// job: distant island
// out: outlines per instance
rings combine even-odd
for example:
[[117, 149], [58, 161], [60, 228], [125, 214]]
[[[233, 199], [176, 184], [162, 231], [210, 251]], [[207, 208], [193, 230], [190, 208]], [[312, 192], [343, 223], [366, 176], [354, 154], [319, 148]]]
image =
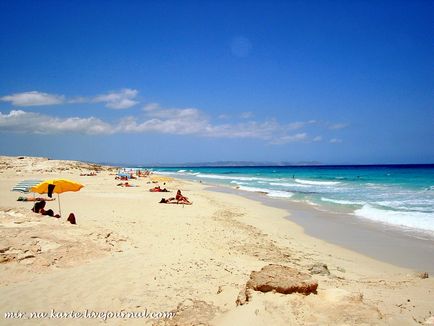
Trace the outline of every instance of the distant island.
[[[158, 163], [144, 164], [140, 164], [128, 165], [131, 166], [158, 167], [221, 167], [247, 167], [270, 166], [276, 166], [280, 167], [285, 166], [313, 166], [322, 165], [322, 163], [315, 161], [288, 162], [266, 162], [244, 161], [218, 161], [214, 162], [201, 162], [173, 163]], [[125, 163], [120, 165], [125, 166]]]

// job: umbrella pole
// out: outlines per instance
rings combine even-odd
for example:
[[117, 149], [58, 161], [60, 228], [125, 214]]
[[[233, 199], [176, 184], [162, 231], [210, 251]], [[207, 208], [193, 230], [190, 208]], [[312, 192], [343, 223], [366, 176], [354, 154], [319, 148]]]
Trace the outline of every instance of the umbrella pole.
[[61, 212], [60, 200], [60, 196], [58, 193], [58, 199], [59, 213], [60, 217], [62, 215]]

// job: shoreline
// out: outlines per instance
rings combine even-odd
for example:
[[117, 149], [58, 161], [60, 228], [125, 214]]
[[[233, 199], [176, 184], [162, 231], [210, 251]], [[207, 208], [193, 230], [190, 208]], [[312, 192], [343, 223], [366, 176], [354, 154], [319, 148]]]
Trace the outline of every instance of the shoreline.
[[[26, 158], [22, 160], [2, 157], [2, 168], [0, 172], [0, 268], [0, 304], [3, 314], [8, 311], [82, 311], [86, 309], [98, 311], [137, 311], [145, 309], [152, 311], [175, 311], [177, 316], [169, 320], [135, 320], [133, 324], [163, 326], [199, 324], [221, 326], [238, 324], [265, 325], [285, 325], [328, 324], [407, 325], [434, 321], [431, 304], [434, 300], [434, 279], [406, 268], [398, 267], [309, 235], [295, 222], [286, 218], [289, 211], [232, 193], [210, 191], [208, 185], [180, 179], [169, 180], [165, 186], [173, 193], [151, 193], [150, 177], [130, 181], [139, 187], [116, 187], [115, 170], [104, 168], [94, 176], [79, 176], [90, 167], [78, 162]], [[31, 212], [32, 202], [16, 202], [18, 194], [10, 191], [16, 182], [36, 176], [48, 179], [63, 177], [85, 184], [79, 192], [62, 194], [62, 212], [76, 214], [78, 225], [72, 225], [61, 219], [40, 216]], [[252, 291], [250, 302], [237, 307], [236, 300], [245, 288], [252, 273], [271, 264], [282, 265], [308, 275], [319, 284], [317, 293], [310, 295]], [[158, 204], [161, 197], [173, 196], [178, 188], [193, 201], [193, 206]], [[107, 325], [117, 325], [120, 321], [107, 319]], [[6, 320], [1, 316], [3, 324], [15, 324], [15, 320]], [[46, 205], [57, 211], [55, 200]], [[74, 320], [64, 320], [62, 324], [74, 324]], [[36, 324], [29, 319], [26, 324]]]
[[210, 191], [225, 192], [245, 197], [262, 203], [267, 206], [285, 209], [289, 213], [285, 218], [299, 225], [307, 235], [320, 239], [381, 261], [417, 271], [426, 271], [434, 275], [434, 238], [425, 233], [411, 232], [406, 233], [400, 228], [360, 218], [349, 214], [329, 212], [317, 209], [306, 203], [268, 197], [258, 193], [244, 191], [221, 185], [209, 185]]

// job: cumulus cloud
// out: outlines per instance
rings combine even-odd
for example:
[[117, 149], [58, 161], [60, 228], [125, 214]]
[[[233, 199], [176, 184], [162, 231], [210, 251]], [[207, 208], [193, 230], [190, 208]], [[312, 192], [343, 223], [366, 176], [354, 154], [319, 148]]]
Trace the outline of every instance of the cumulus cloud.
[[197, 134], [202, 136], [213, 137], [246, 138], [252, 138], [271, 139], [274, 131], [279, 128], [279, 124], [273, 120], [266, 121], [261, 123], [253, 121], [238, 123], [213, 124], [204, 112], [195, 108], [171, 108], [167, 109], [161, 107], [154, 102], [150, 105], [145, 106], [144, 110], [146, 117], [150, 119], [140, 124], [129, 122], [134, 126], [133, 129], [143, 131], [151, 128], [148, 124], [152, 124], [152, 130], [163, 133], [186, 134]]
[[148, 105], [147, 103], [143, 109], [145, 112], [149, 112], [154, 111], [160, 108], [160, 105], [157, 103], [148, 103]]
[[35, 91], [31, 91], [29, 92], [17, 93], [10, 95], [4, 96], [0, 98], [1, 101], [8, 102], [15, 106], [39, 106], [60, 104], [64, 102], [64, 96], [60, 95], [51, 94]]
[[315, 120], [311, 120], [307, 121], [301, 121], [293, 122], [289, 124], [288, 125], [289, 129], [296, 130], [301, 129], [309, 125], [314, 124], [318, 121]]
[[122, 119], [116, 130], [120, 132], [134, 132], [138, 133], [149, 132], [154, 132], [168, 134], [179, 134], [183, 135], [190, 134], [201, 134], [206, 128], [208, 124], [208, 120], [201, 111], [193, 108], [179, 109], [164, 109], [154, 105], [153, 109], [147, 106], [144, 110], [146, 114], [144, 121], [140, 122], [136, 117], [129, 117]]
[[71, 117], [67, 118], [58, 118], [32, 112], [27, 112], [20, 110], [13, 110], [8, 114], [2, 114], [0, 111], [0, 127], [2, 131], [6, 132], [8, 131], [22, 133], [51, 134], [67, 132], [71, 132], [89, 134], [108, 134], [112, 132], [112, 127], [111, 125], [93, 117], [87, 118]]
[[104, 103], [106, 107], [113, 109], [126, 109], [140, 103], [134, 99], [138, 96], [138, 90], [126, 88], [119, 91], [107, 93], [92, 97], [77, 96], [66, 99], [64, 95], [51, 94], [35, 91], [17, 93], [0, 97], [0, 101], [9, 102], [15, 106], [34, 106], [51, 105], [68, 103], [69, 104], [94, 103]]
[[[237, 122], [221, 121], [217, 122], [212, 120], [207, 114], [196, 108], [163, 108], [157, 103], [151, 103], [143, 107], [141, 116], [127, 116], [115, 122], [107, 122], [95, 117], [70, 117], [64, 118], [54, 117], [33, 112], [27, 112], [20, 110], [13, 110], [9, 113], [0, 113], [0, 131], [5, 132], [38, 133], [43, 134], [68, 133], [99, 134], [132, 133], [153, 133], [177, 135], [192, 135], [204, 137], [223, 138], [242, 138], [259, 139], [272, 144], [284, 144], [296, 142], [315, 142], [323, 140], [321, 136], [311, 137], [305, 132], [299, 129], [316, 122], [313, 120], [283, 124], [275, 119], [271, 119], [263, 121], [241, 120]], [[341, 142], [341, 139], [334, 138], [329, 141], [335, 143]]]
[[333, 138], [328, 142], [333, 143], [342, 143], [342, 140], [337, 138]]
[[288, 143], [295, 142], [309, 141], [307, 133], [296, 133], [298, 134], [289, 135], [285, 135], [278, 138], [272, 140], [271, 143], [274, 144], [284, 144]]
[[122, 90], [118, 92], [113, 92], [105, 94], [100, 95], [93, 98], [92, 102], [101, 103], [105, 103], [105, 106], [112, 109], [127, 109], [139, 103], [134, 100], [138, 93], [138, 91], [133, 89], [126, 89], [122, 89]]

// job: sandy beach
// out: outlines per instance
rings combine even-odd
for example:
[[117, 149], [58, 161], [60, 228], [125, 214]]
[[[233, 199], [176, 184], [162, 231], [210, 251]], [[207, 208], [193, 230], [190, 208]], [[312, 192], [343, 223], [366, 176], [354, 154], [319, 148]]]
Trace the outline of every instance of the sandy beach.
[[[426, 271], [399, 267], [307, 235], [301, 226], [286, 219], [289, 210], [267, 206], [258, 201], [232, 193], [214, 192], [204, 184], [180, 180], [168, 181], [165, 185], [172, 193], [152, 193], [148, 191], [154, 185], [147, 176], [128, 181], [138, 187], [118, 187], [119, 180], [115, 180], [116, 168], [71, 161], [60, 161], [43, 158], [0, 156], [0, 291], [1, 323], [6, 325], [27, 324], [83, 324], [222, 325], [434, 325], [434, 279]], [[56, 178], [70, 179], [85, 185], [80, 191], [61, 194], [62, 219], [31, 213], [33, 202], [16, 201], [20, 193], [11, 191], [13, 186], [25, 179], [51, 179]], [[307, 295], [299, 292], [285, 294], [274, 291], [263, 292], [246, 286], [253, 271], [259, 271], [270, 264], [284, 266], [300, 273], [311, 283], [317, 283], [317, 290]], [[106, 315], [78, 317], [56, 315], [54, 312], [148, 312], [160, 317], [165, 313], [171, 313], [168, 318], [118, 318]], [[173, 196], [178, 188], [192, 201], [193, 205], [158, 204], [162, 197]], [[77, 218], [77, 225], [70, 225], [65, 218], [72, 211]], [[58, 199], [47, 203], [47, 207], [58, 213]], [[48, 315], [30, 319], [31, 312], [47, 313]], [[96, 177], [79, 175], [96, 171]], [[15, 318], [7, 318], [5, 314], [15, 312]], [[274, 275], [276, 280], [287, 275]]]

